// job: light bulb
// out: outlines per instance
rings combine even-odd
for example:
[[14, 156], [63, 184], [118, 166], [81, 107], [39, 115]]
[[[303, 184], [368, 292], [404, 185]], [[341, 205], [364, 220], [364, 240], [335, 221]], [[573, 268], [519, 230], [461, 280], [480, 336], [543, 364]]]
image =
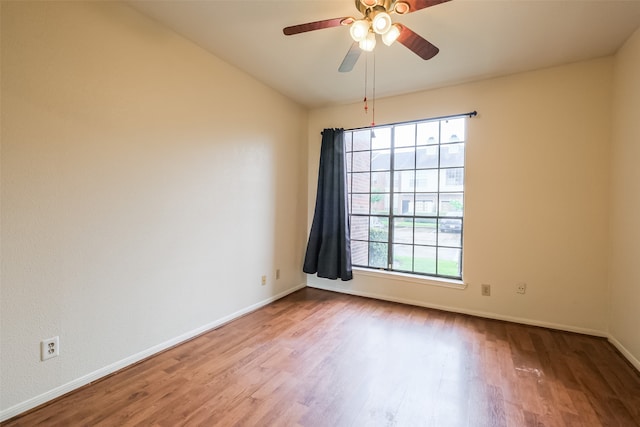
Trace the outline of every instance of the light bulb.
[[373, 31], [379, 34], [384, 34], [389, 31], [392, 25], [392, 21], [390, 16], [386, 11], [381, 11], [373, 14], [372, 25]]
[[350, 31], [351, 36], [355, 42], [360, 42], [366, 38], [369, 31], [370, 25], [369, 21], [364, 19], [360, 20], [357, 20], [351, 24]]
[[399, 36], [401, 32], [400, 26], [397, 24], [393, 24], [390, 29], [386, 33], [381, 36], [382, 40], [385, 45], [389, 46], [395, 42]]
[[369, 32], [365, 39], [359, 42], [359, 47], [364, 51], [371, 52], [375, 48], [376, 42], [375, 34], [373, 32]]

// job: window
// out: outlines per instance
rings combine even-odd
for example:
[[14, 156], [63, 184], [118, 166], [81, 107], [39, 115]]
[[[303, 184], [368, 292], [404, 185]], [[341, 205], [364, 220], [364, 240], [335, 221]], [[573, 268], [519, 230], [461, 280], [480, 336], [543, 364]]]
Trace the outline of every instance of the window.
[[462, 277], [462, 247], [466, 118], [459, 117], [440, 120], [428, 120], [356, 130], [345, 131], [351, 238], [352, 262], [355, 266], [458, 279]]

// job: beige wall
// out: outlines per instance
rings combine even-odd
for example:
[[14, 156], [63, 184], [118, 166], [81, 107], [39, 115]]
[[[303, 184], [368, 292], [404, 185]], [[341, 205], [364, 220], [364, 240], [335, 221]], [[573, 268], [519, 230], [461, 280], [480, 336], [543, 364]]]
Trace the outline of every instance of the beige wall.
[[[0, 419], [14, 414], [290, 291], [306, 281], [300, 271], [306, 231], [306, 146], [306, 110], [125, 6], [107, 2], [2, 2], [2, 177], [2, 258]], [[59, 335], [61, 355], [44, 363], [39, 361], [39, 340]], [[262, 274], [269, 276], [267, 286], [260, 286]], [[275, 268], [281, 269], [281, 279], [275, 280]]]
[[640, 28], [626, 43], [616, 56], [614, 78], [612, 160], [611, 167], [611, 222], [610, 295], [610, 331], [619, 349], [640, 369], [640, 265], [638, 261], [640, 250], [640, 78]]
[[[607, 334], [607, 283], [610, 113], [613, 58], [601, 59], [419, 93], [378, 100], [375, 120], [381, 124], [478, 110], [479, 115], [468, 122], [463, 279], [469, 286], [461, 290], [396, 279], [389, 275], [366, 275], [356, 272], [353, 282], [333, 282], [308, 275], [309, 285], [435, 307], [602, 335]], [[323, 127], [365, 127], [372, 119], [364, 115], [361, 104], [313, 110], [309, 120], [309, 225], [316, 191], [320, 133]], [[491, 284], [491, 297], [480, 296], [480, 284]], [[526, 295], [516, 294], [517, 282], [527, 282]]]

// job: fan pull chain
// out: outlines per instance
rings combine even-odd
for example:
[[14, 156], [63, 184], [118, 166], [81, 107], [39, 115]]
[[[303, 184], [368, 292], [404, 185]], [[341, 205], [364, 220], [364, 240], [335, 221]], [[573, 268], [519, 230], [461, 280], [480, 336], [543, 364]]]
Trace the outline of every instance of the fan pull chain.
[[367, 90], [367, 86], [368, 68], [368, 54], [365, 54], [365, 68], [364, 89], [364, 100], [363, 98], [364, 105], [364, 109], [366, 115], [368, 112]]
[[371, 127], [375, 126], [375, 110], [376, 92], [375, 94], [376, 86], [376, 59], [375, 50], [373, 53], [373, 77], [372, 98], [372, 118]]

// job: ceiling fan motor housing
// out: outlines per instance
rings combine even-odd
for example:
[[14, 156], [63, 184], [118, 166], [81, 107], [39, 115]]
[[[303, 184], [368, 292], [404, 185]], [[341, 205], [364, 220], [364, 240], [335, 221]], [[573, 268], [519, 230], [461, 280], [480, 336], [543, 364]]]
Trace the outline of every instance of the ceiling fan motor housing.
[[385, 11], [389, 13], [393, 11], [392, 4], [396, 2], [392, 0], [355, 0], [355, 6], [363, 15], [368, 16], [369, 13], [377, 7], [382, 7]]

